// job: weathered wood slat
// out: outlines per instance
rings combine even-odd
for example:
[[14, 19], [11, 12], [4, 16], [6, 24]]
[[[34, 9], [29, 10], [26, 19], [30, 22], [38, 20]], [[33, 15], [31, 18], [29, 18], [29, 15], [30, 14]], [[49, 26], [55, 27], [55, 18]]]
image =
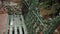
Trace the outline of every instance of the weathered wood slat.
[[9, 17], [11, 17], [10, 25], [10, 29], [9, 34], [12, 34], [13, 28], [13, 15]]
[[[9, 33], [10, 34], [14, 34], [12, 33], [17, 34], [23, 34], [22, 28], [23, 26], [21, 25], [23, 25], [21, 20], [20, 19], [19, 15], [9, 15], [8, 21], [10, 22], [8, 22], [7, 23], [6, 28], [7, 26], [5, 34], [8, 34], [8, 31]], [[8, 25], [9, 27], [9, 31], [8, 30]], [[18, 31], [19, 29], [19, 33]], [[9, 18], [10, 18], [10, 19], [9, 20]], [[10, 26], [9, 24], [10, 23]]]
[[15, 15], [14, 22], [14, 30], [15, 34], [17, 34], [17, 19]]

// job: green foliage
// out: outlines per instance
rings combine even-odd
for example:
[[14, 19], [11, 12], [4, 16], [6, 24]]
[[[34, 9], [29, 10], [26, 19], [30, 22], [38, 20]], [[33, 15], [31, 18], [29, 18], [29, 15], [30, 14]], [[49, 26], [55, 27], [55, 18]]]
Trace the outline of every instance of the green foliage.
[[52, 14], [54, 14], [58, 12], [57, 10], [58, 8], [58, 4], [53, 4], [52, 9], [51, 7], [52, 12], [51, 10]]
[[42, 1], [41, 3], [41, 0], [39, 5], [42, 9], [42, 6], [44, 8], [48, 8], [50, 6], [51, 2], [51, 0], [45, 0], [47, 1]]
[[50, 9], [52, 14], [54, 15], [54, 14], [58, 12], [58, 10], [59, 6], [57, 1], [55, 0], [54, 1], [50, 0], [46, 0], [44, 1], [40, 1], [39, 6], [41, 8]]

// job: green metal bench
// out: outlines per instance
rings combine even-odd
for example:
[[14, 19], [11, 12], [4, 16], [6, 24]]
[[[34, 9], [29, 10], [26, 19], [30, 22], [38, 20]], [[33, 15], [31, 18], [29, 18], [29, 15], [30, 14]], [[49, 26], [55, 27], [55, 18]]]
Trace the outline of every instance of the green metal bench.
[[[26, 30], [26, 26], [25, 26], [23, 17], [21, 13], [21, 10], [19, 8], [18, 10], [14, 8], [16, 7], [9, 6], [9, 5], [5, 7], [7, 9], [8, 13], [8, 17], [6, 25], [6, 29], [4, 34], [27, 34]], [[16, 13], [17, 12], [19, 13]]]
[[[32, 2], [30, 3], [26, 2], [28, 6], [28, 4], [30, 4], [28, 9], [29, 9], [27, 14], [25, 16], [25, 22], [27, 29], [28, 34], [41, 34], [41, 32], [44, 34], [53, 34], [53, 30], [54, 31], [56, 27], [59, 22], [57, 21], [60, 21], [60, 16], [57, 17], [50, 20], [49, 18], [48, 23], [47, 25], [46, 20], [45, 22], [42, 16], [40, 16], [38, 7], [39, 5], [39, 0], [29, 0]], [[48, 24], [49, 24], [49, 25], [48, 26]]]
[[[6, 25], [6, 29], [5, 34], [14, 34], [12, 33], [17, 34], [24, 34], [22, 33], [27, 34], [26, 31], [26, 30], [25, 26], [23, 22], [24, 22], [23, 19], [22, 14], [20, 18], [20, 15], [8, 15], [8, 21]], [[21, 19], [22, 17], [22, 21]]]
[[[40, 34], [42, 32], [43, 34], [52, 34], [52, 32], [55, 30], [56, 27], [55, 27], [58, 23], [57, 22], [60, 21], [60, 16], [57, 17], [53, 19], [50, 20], [48, 20], [49, 25], [48, 24], [46, 24], [46, 21], [45, 22], [42, 16], [40, 16], [40, 14], [39, 14], [38, 5], [39, 5], [39, 0], [28, 0], [31, 1], [31, 3], [29, 2], [28, 3], [27, 2], [24, 2], [27, 3], [28, 6], [28, 13], [24, 15], [19, 14], [19, 15], [9, 15], [9, 17], [8, 17], [8, 21], [10, 20], [10, 33], [9, 34], [12, 34], [13, 33], [12, 31], [14, 26], [14, 30], [15, 31], [14, 34], [17, 34], [18, 32], [17, 32], [17, 25], [19, 27], [19, 30], [20, 32], [18, 33], [23, 34], [22, 27], [23, 27], [24, 30], [24, 34]], [[7, 27], [6, 27], [6, 31], [5, 34], [7, 34], [8, 33], [8, 24], [9, 24], [9, 22], [7, 22]], [[12, 23], [11, 22], [13, 22], [14, 21], [14, 25], [12, 26]], [[16, 21], [18, 24], [16, 24]], [[19, 24], [21, 24], [20, 26]], [[24, 18], [26, 18], [24, 19]], [[10, 10], [11, 11], [11, 10]], [[24, 16], [24, 17], [23, 16]], [[11, 17], [11, 18], [10, 17]], [[9, 18], [10, 18], [10, 19]], [[53, 31], [52, 30], [53, 30]]]

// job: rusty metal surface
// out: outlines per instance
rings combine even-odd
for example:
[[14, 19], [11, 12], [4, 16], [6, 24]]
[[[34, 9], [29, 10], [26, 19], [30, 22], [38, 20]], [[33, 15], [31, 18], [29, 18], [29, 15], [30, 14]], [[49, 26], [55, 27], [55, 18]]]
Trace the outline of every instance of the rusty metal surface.
[[7, 20], [7, 16], [8, 16], [5, 10], [4, 9], [0, 9], [0, 34], [3, 34], [4, 30], [5, 32], [5, 27]]
[[7, 20], [6, 22], [7, 16], [7, 14], [0, 14], [0, 34], [4, 34], [2, 33], [5, 31], [5, 27]]

